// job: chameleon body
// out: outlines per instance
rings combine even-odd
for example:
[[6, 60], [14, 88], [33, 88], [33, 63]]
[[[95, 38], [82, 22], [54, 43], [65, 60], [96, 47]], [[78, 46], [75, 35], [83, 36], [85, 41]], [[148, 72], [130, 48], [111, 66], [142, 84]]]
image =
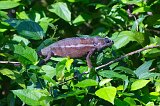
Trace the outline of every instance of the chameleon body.
[[86, 55], [87, 64], [91, 69], [92, 65], [90, 59], [90, 57], [94, 52], [95, 51], [97, 50], [98, 51], [113, 44], [113, 41], [107, 38], [95, 37], [71, 37], [73, 38], [69, 38], [63, 39], [48, 46], [40, 50], [40, 55], [45, 56], [47, 57], [43, 60], [45, 61], [49, 60], [53, 55], [56, 56], [66, 57], [68, 56], [72, 58], [77, 58], [82, 57]]

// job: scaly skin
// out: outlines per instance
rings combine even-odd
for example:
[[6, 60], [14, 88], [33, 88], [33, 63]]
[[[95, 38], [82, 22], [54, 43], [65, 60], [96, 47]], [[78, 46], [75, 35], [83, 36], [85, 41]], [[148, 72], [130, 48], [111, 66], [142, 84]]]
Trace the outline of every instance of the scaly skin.
[[71, 58], [79, 58], [84, 56], [87, 55], [86, 58], [87, 64], [90, 69], [92, 66], [90, 59], [90, 56], [96, 51], [98, 51], [106, 47], [108, 47], [112, 45], [113, 43], [113, 41], [107, 38], [95, 37], [74, 37], [72, 38], [67, 38], [54, 43], [42, 49], [41, 49], [40, 53], [42, 56], [46, 56], [47, 57], [43, 60], [45, 61], [49, 60], [51, 57], [52, 56], [56, 56], [67, 57], [67, 56]]

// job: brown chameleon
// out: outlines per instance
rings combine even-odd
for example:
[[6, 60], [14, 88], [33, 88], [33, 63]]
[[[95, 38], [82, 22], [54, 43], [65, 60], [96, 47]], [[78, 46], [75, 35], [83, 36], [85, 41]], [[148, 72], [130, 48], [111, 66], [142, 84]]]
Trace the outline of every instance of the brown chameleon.
[[108, 47], [112, 45], [113, 43], [113, 41], [108, 38], [94, 37], [71, 37], [73, 38], [69, 38], [63, 39], [52, 44], [40, 50], [39, 54], [43, 56], [45, 56], [47, 57], [43, 60], [45, 61], [49, 60], [51, 57], [52, 56], [56, 56], [67, 57], [67, 56], [71, 58], [79, 58], [84, 56], [87, 55], [86, 58], [87, 64], [91, 69], [92, 65], [90, 60], [90, 56], [96, 51], [98, 51], [106, 47]]

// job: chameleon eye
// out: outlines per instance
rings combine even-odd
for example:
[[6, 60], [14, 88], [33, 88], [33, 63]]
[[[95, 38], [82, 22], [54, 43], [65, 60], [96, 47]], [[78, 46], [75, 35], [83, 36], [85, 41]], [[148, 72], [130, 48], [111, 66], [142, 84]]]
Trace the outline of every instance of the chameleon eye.
[[111, 41], [110, 39], [106, 38], [105, 37], [105, 42], [108, 43], [112, 42]]
[[94, 46], [98, 45], [96, 44], [98, 43], [93, 43]]

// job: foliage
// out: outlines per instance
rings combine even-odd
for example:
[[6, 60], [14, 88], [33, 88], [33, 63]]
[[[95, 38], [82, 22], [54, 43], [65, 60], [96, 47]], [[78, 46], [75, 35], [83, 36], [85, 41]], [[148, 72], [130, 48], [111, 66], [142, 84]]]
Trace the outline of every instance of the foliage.
[[[0, 105], [4, 106], [8, 105], [12, 106], [25, 105], [39, 105], [43, 106], [62, 105], [69, 106], [76, 105], [80, 106], [95, 105], [106, 105], [127, 106], [144, 105], [149, 106], [160, 105], [160, 48], [155, 48], [146, 50], [138, 54], [135, 54], [101, 69], [95, 70], [95, 68], [125, 54], [150, 45], [160, 45], [159, 29], [160, 27], [160, 13], [159, 8], [160, 4], [159, 0], [104, 0], [100, 1], [96, 0], [27, 0], [2, 0], [0, 3], [0, 70]], [[53, 57], [43, 65], [38, 64], [44, 57], [38, 56], [37, 52], [41, 49], [50, 44], [61, 39], [76, 36], [81, 36], [83, 35], [109, 37], [114, 41], [114, 45], [100, 52], [96, 52], [91, 58], [94, 68], [87, 74], [88, 68], [86, 64], [86, 60], [82, 58], [78, 59], [74, 59], [58, 57]], [[13, 61], [6, 64], [1, 64], [6, 61]], [[20, 64], [16, 64], [11, 62], [20, 62]]]

